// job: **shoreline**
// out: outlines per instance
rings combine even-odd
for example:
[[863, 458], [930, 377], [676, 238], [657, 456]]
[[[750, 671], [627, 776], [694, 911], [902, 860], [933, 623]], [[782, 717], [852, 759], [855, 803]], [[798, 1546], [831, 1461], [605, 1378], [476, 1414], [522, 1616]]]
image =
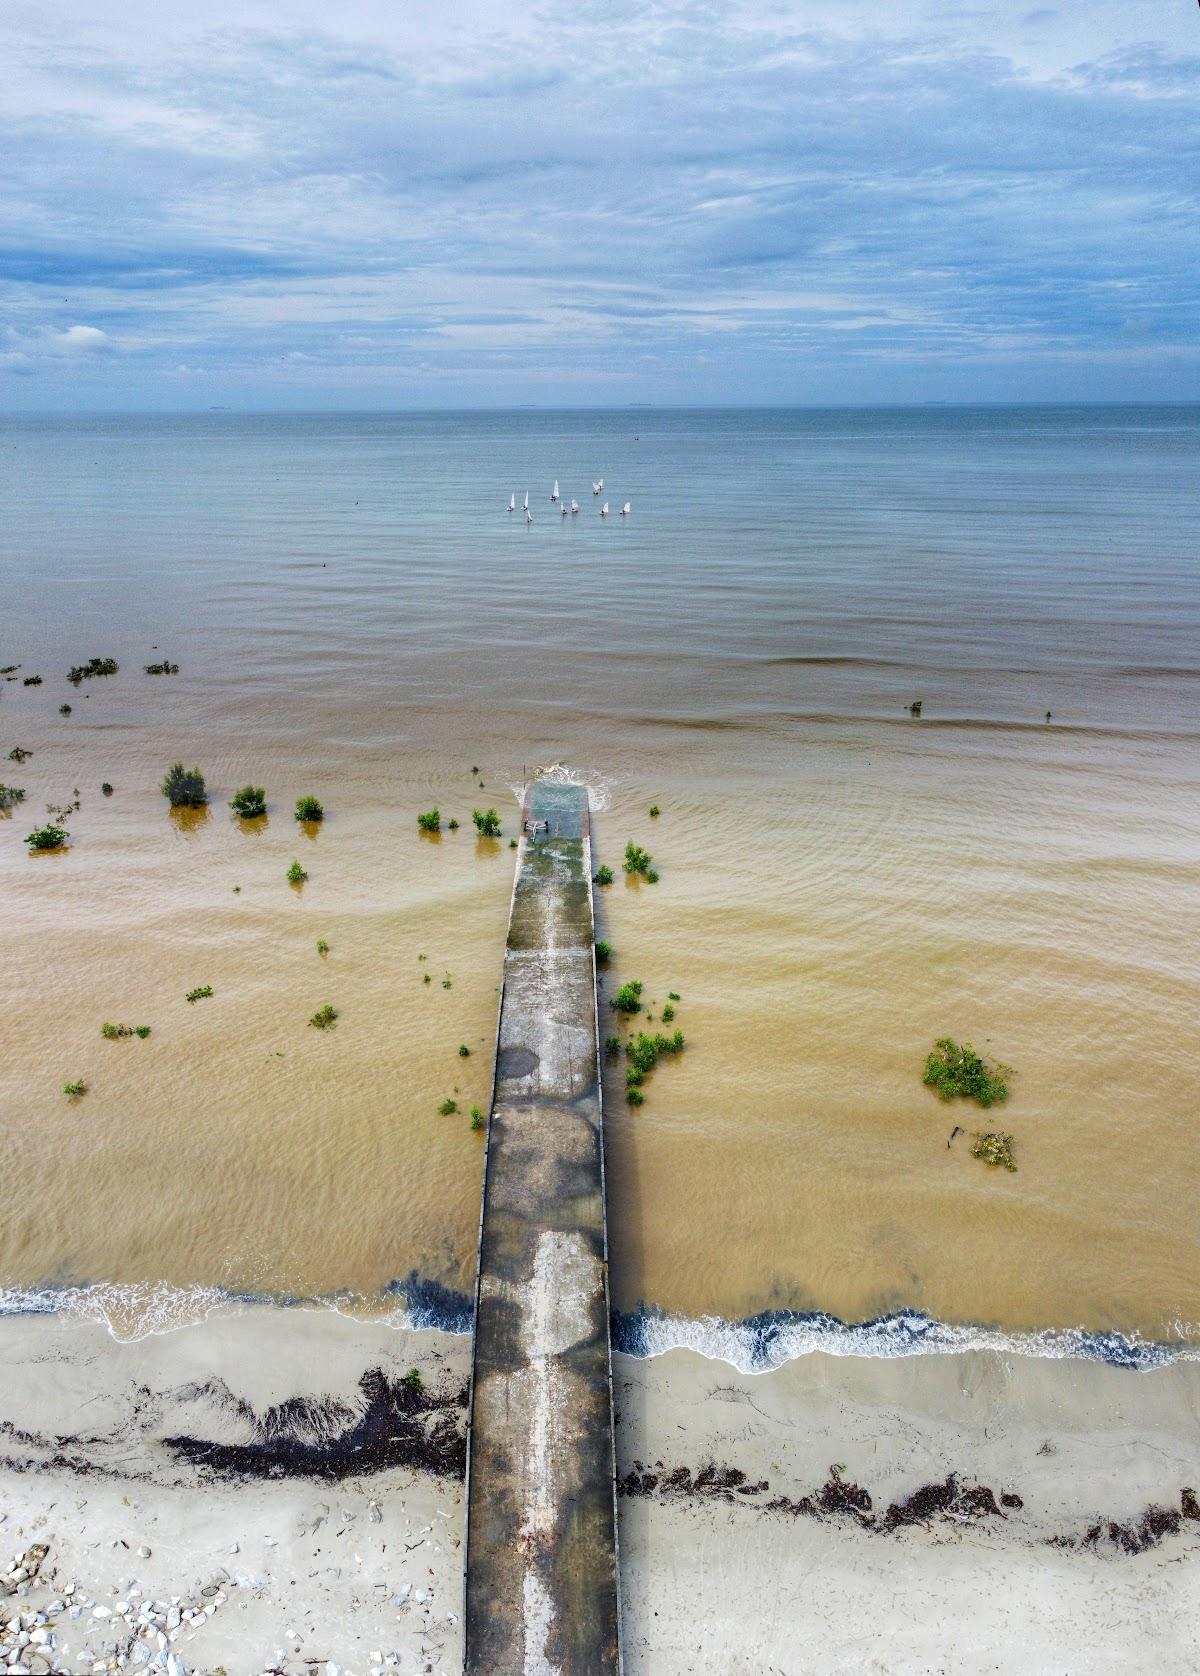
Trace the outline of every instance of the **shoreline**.
[[[1012, 1356], [990, 1351], [884, 1358], [807, 1355], [766, 1374], [746, 1374], [685, 1349], [647, 1359], [614, 1355], [625, 1664], [637, 1676], [708, 1670], [912, 1672], [1046, 1669], [1184, 1672], [1193, 1668], [1190, 1626], [1200, 1605], [1200, 1521], [1183, 1510], [1182, 1492], [1200, 1484], [1200, 1367], [1184, 1361], [1140, 1372], [1095, 1361]], [[47, 1544], [41, 1583], [18, 1581], [14, 1612], [63, 1603], [48, 1630], [71, 1654], [33, 1669], [93, 1669], [122, 1643], [152, 1669], [258, 1676], [263, 1672], [456, 1672], [461, 1661], [463, 1488], [458, 1466], [470, 1338], [303, 1309], [241, 1304], [194, 1327], [121, 1344], [94, 1322], [41, 1314], [0, 1319], [0, 1512], [10, 1554]], [[1173, 1516], [1132, 1551], [1108, 1530], [1141, 1532], [1148, 1507]], [[421, 1399], [405, 1409], [405, 1375], [421, 1372]], [[163, 1605], [163, 1624], [143, 1623], [145, 1601]], [[70, 1617], [66, 1586], [92, 1605]]]

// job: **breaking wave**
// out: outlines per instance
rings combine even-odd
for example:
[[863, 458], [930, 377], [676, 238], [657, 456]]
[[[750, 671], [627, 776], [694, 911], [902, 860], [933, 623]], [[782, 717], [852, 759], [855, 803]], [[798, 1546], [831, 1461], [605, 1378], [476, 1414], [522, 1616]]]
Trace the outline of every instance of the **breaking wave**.
[[724, 1361], [746, 1374], [768, 1371], [809, 1353], [886, 1358], [983, 1350], [1054, 1359], [1081, 1358], [1139, 1370], [1166, 1365], [1174, 1360], [1200, 1361], [1200, 1345], [1186, 1341], [1156, 1342], [1115, 1332], [1096, 1332], [1078, 1328], [1051, 1328], [1026, 1334], [978, 1325], [951, 1325], [918, 1311], [901, 1310], [861, 1323], [848, 1323], [827, 1313], [771, 1310], [735, 1322], [714, 1316], [688, 1318], [646, 1308], [613, 1316], [613, 1348], [631, 1356], [649, 1358], [679, 1348], [688, 1348], [710, 1359]]

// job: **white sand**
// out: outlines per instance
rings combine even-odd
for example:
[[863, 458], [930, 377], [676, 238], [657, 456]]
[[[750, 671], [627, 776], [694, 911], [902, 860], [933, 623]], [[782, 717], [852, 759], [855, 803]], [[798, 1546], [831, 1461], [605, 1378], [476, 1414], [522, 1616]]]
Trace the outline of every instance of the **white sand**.
[[[1200, 1369], [1185, 1365], [1139, 1375], [1090, 1363], [975, 1354], [879, 1360], [810, 1355], [772, 1374], [747, 1376], [683, 1350], [647, 1362], [616, 1358], [619, 1465], [733, 1465], [771, 1488], [736, 1505], [689, 1498], [620, 1499], [625, 1659], [629, 1676], [740, 1672], [1005, 1673], [1195, 1672], [1194, 1625], [1200, 1618], [1200, 1525], [1190, 1522], [1145, 1553], [1047, 1546], [1047, 1536], [1079, 1536], [1100, 1520], [1136, 1520], [1149, 1502], [1179, 1508], [1181, 1488], [1200, 1484]], [[261, 1435], [273, 1403], [338, 1396], [352, 1415], [363, 1371], [376, 1366], [395, 1379], [416, 1363], [430, 1388], [456, 1389], [467, 1373], [469, 1340], [350, 1320], [327, 1311], [242, 1306], [217, 1312], [203, 1325], [120, 1345], [98, 1325], [46, 1316], [0, 1320], [0, 1512], [0, 1561], [47, 1543], [42, 1577], [7, 1599], [7, 1615], [64, 1602], [51, 1616], [56, 1662], [28, 1660], [32, 1668], [87, 1671], [137, 1642], [121, 1620], [92, 1614], [126, 1602], [134, 1630], [143, 1600], [161, 1604], [163, 1646], [152, 1626], [125, 1667], [252, 1675], [336, 1667], [346, 1676], [393, 1668], [409, 1675], [459, 1671], [463, 1506], [459, 1483], [397, 1468], [343, 1479], [220, 1480], [172, 1454], [162, 1440], [179, 1433], [229, 1443]], [[1005, 1518], [945, 1518], [884, 1535], [839, 1517], [794, 1517], [763, 1511], [771, 1496], [813, 1494], [835, 1462], [872, 1496], [875, 1512], [949, 1473], [1024, 1498]], [[171, 1601], [212, 1615], [166, 1630]], [[72, 1619], [64, 1587], [90, 1603]]]

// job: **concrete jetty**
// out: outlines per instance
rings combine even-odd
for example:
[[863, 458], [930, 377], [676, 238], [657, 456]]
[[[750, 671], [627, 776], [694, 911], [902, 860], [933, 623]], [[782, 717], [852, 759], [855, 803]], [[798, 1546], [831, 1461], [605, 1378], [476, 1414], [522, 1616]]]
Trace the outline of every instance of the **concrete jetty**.
[[468, 1465], [468, 1507], [465, 1570], [465, 1670], [469, 1676], [607, 1676], [621, 1669], [603, 1146], [587, 788], [540, 779], [527, 794], [504, 970], [493, 1103], [488, 1132], [478, 1266]]

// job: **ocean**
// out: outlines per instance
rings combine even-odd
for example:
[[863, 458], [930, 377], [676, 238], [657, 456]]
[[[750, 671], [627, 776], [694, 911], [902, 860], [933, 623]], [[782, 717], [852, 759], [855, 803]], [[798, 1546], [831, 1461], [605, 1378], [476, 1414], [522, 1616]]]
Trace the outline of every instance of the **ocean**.
[[[1195, 1088], [1200, 1070], [1200, 577], [1196, 507], [1200, 407], [931, 408], [878, 410], [0, 418], [0, 666], [0, 778], [27, 796], [0, 824], [0, 1278], [13, 1308], [68, 1302], [128, 1335], [199, 1315], [229, 1293], [324, 1299], [367, 1313], [470, 1290], [483, 1149], [466, 1113], [487, 1097], [521, 785], [548, 767], [591, 786], [597, 854], [617, 875], [597, 899], [599, 931], [614, 946], [601, 1000], [636, 978], [657, 1021], [670, 993], [688, 1045], [628, 1108], [619, 1064], [606, 1091], [612, 1290], [632, 1343], [738, 1343], [753, 1366], [765, 1323], [826, 1321], [871, 1352], [957, 1334], [1024, 1336], [1035, 1347], [1200, 1341]], [[924, 1054], [948, 1034], [1012, 1066], [1009, 1103], [989, 1111], [942, 1103], [920, 1082]], [[207, 775], [208, 811], [173, 817], [157, 784], [179, 757]], [[22, 839], [49, 806], [72, 806], [65, 852], [31, 857]], [[974, 1129], [1011, 1132], [1018, 1171], [990, 1170], [968, 1152]], [[266, 822], [240, 823], [226, 803], [245, 782], [267, 788]], [[653, 851], [657, 885], [621, 873], [627, 839]], [[504, 822], [499, 842], [476, 839], [470, 813], [494, 806]], [[294, 799], [311, 792], [327, 810], [319, 829], [292, 820]], [[68, 668], [112, 656], [120, 673], [69, 684]], [[151, 1026], [147, 1039], [103, 1040], [104, 1021]], [[421, 837], [415, 814], [437, 805], [444, 831]], [[334, 1030], [307, 1026], [325, 1002], [339, 1010]], [[577, 516], [549, 501], [555, 477]]]

